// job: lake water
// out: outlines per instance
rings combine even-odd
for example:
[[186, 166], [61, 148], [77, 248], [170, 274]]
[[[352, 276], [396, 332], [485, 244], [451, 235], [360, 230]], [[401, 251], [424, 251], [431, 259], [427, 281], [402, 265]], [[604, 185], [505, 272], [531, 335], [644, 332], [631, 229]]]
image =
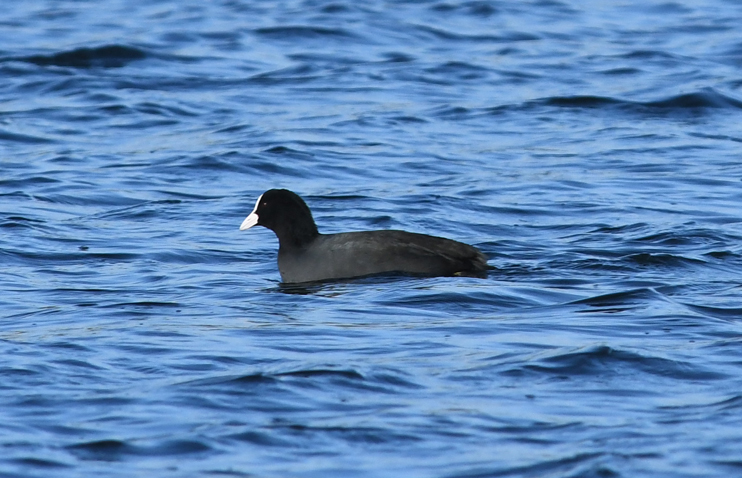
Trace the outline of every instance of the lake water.
[[[34, 0], [4, 3], [0, 27], [0, 434], [0, 476], [7, 477], [537, 477], [729, 477], [742, 472], [742, 3], [733, 0], [596, 2], [584, 0], [354, 2], [350, 1]], [[481, 247], [493, 268], [488, 278], [373, 278], [300, 287], [281, 286], [276, 264], [277, 240], [268, 229], [237, 230], [260, 193], [281, 186], [303, 195], [323, 232], [398, 228], [452, 238]]]

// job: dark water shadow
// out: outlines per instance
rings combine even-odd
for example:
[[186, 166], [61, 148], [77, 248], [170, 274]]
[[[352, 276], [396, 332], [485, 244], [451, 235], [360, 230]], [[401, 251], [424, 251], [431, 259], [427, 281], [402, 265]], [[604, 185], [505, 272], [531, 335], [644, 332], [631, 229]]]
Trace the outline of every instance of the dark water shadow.
[[129, 46], [114, 44], [91, 48], [85, 47], [45, 55], [41, 54], [22, 57], [7, 58], [0, 61], [20, 61], [34, 64], [40, 66], [56, 66], [80, 68], [92, 68], [96, 67], [109, 68], [115, 68], [122, 67], [133, 61], [144, 59], [149, 55], [143, 50]]

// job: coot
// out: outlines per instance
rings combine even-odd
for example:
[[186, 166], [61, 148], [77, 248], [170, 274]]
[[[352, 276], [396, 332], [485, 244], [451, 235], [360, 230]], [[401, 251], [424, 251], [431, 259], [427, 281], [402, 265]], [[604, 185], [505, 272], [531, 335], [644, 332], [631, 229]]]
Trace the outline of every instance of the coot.
[[461, 276], [486, 277], [487, 257], [475, 247], [445, 238], [396, 230], [386, 230], [325, 234], [319, 233], [310, 210], [300, 196], [286, 189], [272, 189], [261, 195], [256, 202], [255, 208], [241, 224], [240, 230], [246, 230], [256, 225], [260, 225], [272, 230], [279, 240], [278, 267], [284, 283], [297, 283], [351, 278], [384, 273], [397, 273], [426, 276]]

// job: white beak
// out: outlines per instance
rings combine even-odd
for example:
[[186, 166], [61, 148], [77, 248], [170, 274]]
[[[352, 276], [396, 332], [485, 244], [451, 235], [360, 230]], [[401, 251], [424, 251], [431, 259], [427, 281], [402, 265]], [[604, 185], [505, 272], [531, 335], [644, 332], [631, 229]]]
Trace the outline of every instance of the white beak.
[[253, 210], [245, 219], [240, 226], [240, 230], [246, 230], [256, 225], [257, 225], [259, 219], [256, 212], [261, 199], [262, 199], [262, 194], [257, 200], [255, 206]]
[[245, 220], [241, 223], [240, 228], [241, 231], [246, 230], [258, 224], [258, 215], [254, 212], [253, 212], [245, 218]]

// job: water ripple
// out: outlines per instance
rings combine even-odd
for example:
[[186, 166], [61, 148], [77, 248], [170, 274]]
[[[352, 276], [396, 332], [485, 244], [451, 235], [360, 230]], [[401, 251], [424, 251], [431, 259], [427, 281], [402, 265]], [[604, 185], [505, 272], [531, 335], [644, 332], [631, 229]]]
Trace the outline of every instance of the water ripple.
[[148, 56], [146, 52], [138, 48], [122, 45], [106, 45], [97, 47], [84, 47], [45, 55], [41, 54], [22, 57], [0, 59], [0, 61], [21, 61], [43, 66], [56, 66], [80, 68], [120, 68], [131, 62], [144, 59]]
[[[728, 476], [738, 469], [740, 387], [741, 243], [739, 134], [741, 43], [734, 34], [741, 12], [734, 2], [592, 2], [587, 9], [576, 0], [400, 2], [295, 1], [285, 2], [135, 2], [108, 0], [103, 8], [76, 2], [6, 2], [0, 22], [0, 165], [0, 281], [5, 286], [0, 301], [0, 474], [4, 476], [377, 476]], [[281, 285], [276, 263], [278, 242], [265, 228], [237, 229], [261, 193], [273, 187], [291, 188], [306, 198], [322, 233], [393, 228], [447, 237], [478, 246], [492, 265], [486, 279], [382, 276], [307, 285]]]

